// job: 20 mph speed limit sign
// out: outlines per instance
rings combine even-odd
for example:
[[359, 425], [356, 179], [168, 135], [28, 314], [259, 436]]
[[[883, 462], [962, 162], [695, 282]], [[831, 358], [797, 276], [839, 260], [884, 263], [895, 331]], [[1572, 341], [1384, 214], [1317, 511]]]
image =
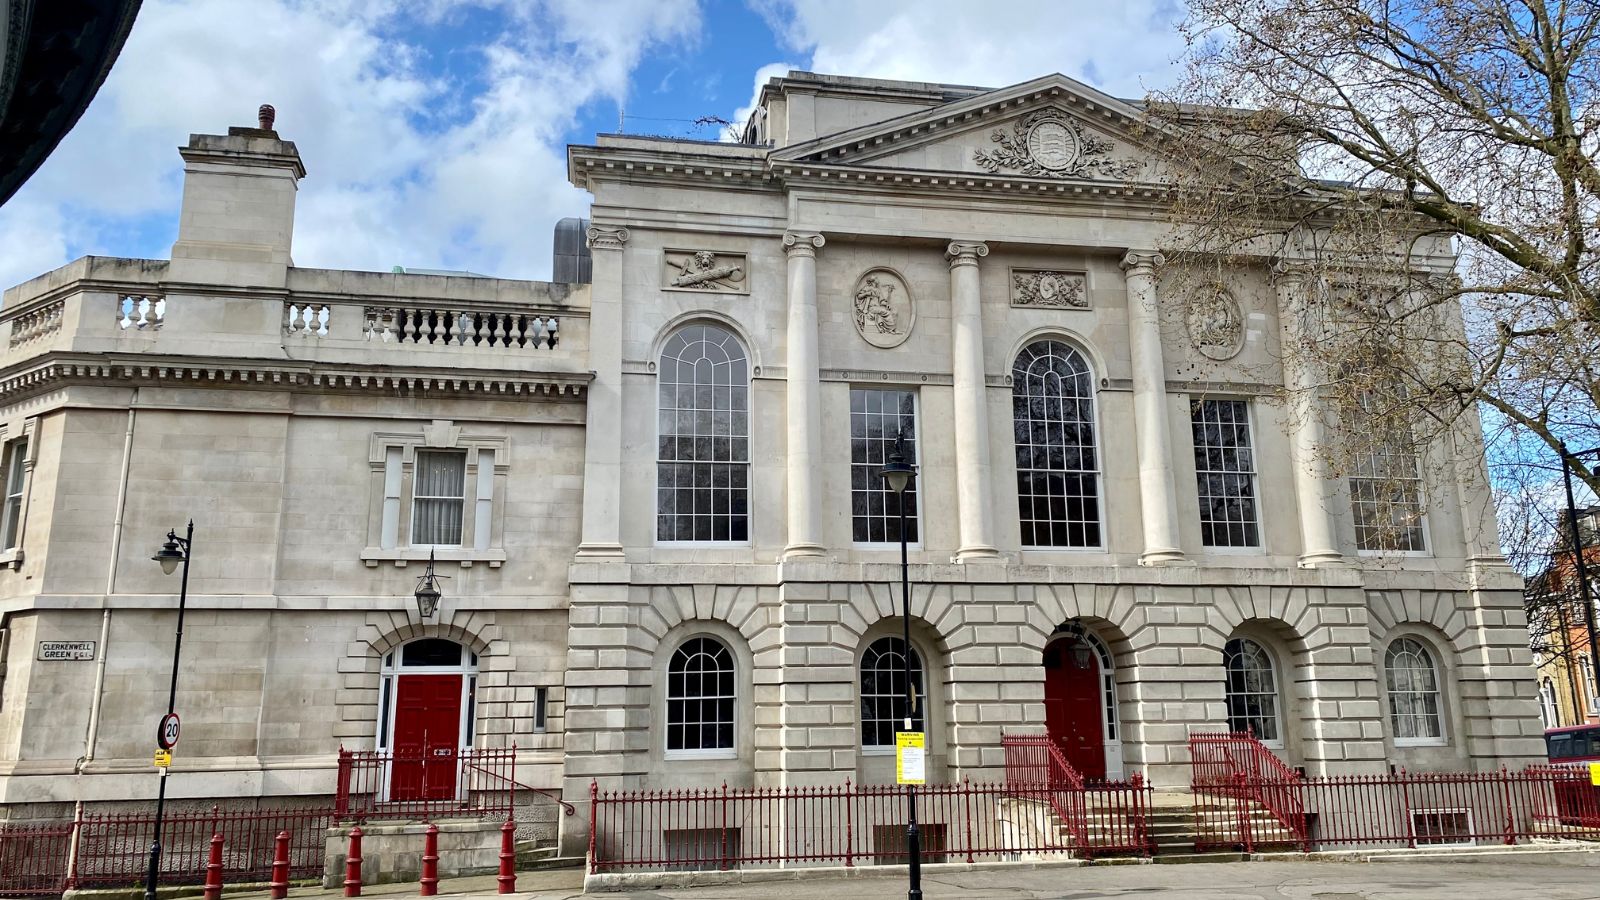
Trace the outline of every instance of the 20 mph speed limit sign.
[[158, 746], [164, 750], [171, 750], [176, 746], [179, 740], [181, 729], [179, 716], [175, 713], [169, 713], [160, 720], [157, 739]]

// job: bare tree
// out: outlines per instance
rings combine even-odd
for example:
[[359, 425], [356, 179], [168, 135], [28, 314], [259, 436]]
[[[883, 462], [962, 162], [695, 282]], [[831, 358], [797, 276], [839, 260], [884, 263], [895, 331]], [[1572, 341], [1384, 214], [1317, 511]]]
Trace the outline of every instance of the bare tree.
[[[1282, 361], [1318, 375], [1304, 389], [1317, 392], [1348, 423], [1359, 410], [1362, 429], [1342, 429], [1347, 439], [1325, 448], [1336, 471], [1353, 471], [1401, 433], [1445, 447], [1478, 427], [1481, 408], [1495, 466], [1528, 467], [1528, 482], [1548, 481], [1563, 449], [1600, 445], [1600, 284], [1596, 277], [1600, 176], [1597, 152], [1600, 3], [1578, 0], [1189, 0], [1187, 67], [1176, 89], [1151, 98], [1152, 139], [1168, 163], [1177, 223], [1170, 250], [1180, 293], [1194, 298], [1238, 266], [1292, 265], [1318, 286], [1303, 315], [1317, 319], [1286, 330]], [[1573, 460], [1579, 479], [1600, 493], [1593, 458]]]

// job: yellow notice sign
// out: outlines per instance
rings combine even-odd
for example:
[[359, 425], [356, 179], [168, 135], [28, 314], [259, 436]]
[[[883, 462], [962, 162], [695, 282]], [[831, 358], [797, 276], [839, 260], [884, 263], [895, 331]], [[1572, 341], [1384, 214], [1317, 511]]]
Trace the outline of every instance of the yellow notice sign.
[[170, 767], [173, 758], [171, 751], [162, 749], [157, 749], [154, 754], [154, 758], [153, 763], [155, 767], [164, 769]]
[[896, 779], [898, 784], [924, 784], [926, 780], [925, 734], [918, 732], [896, 732]]
[[1600, 786], [1600, 762], [1592, 762], [1588, 764], [1589, 775], [1592, 785]]

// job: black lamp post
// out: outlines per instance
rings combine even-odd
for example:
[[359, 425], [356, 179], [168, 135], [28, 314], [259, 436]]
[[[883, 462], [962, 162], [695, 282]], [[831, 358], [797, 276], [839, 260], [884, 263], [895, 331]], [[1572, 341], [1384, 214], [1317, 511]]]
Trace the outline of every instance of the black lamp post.
[[[185, 536], [181, 538], [169, 530], [166, 542], [152, 559], [159, 563], [164, 574], [171, 575], [181, 563], [182, 568], [167, 712], [169, 718], [175, 711], [175, 700], [181, 649], [194, 524], [191, 520], [188, 524]], [[160, 772], [154, 829], [145, 888], [145, 900], [156, 900], [162, 850], [161, 841], [166, 785], [169, 768], [161, 767]]]
[[[904, 452], [903, 430], [897, 434], [894, 449], [879, 474], [897, 497], [901, 556], [903, 643], [902, 661], [905, 698], [904, 729], [909, 733], [913, 727], [914, 705], [916, 699], [912, 686], [908, 558], [908, 543], [906, 529], [905, 490], [915, 480], [916, 468], [906, 460]], [[906, 794], [908, 815], [907, 842], [909, 865], [908, 900], [921, 900], [920, 873], [920, 838], [916, 815], [915, 786], [907, 783]]]
[[[1561, 449], [1561, 459], [1565, 489], [1570, 547], [1573, 553], [1575, 570], [1578, 581], [1580, 598], [1588, 640], [1590, 662], [1594, 670], [1595, 684], [1600, 686], [1600, 652], [1597, 653], [1595, 611], [1590, 595], [1590, 588], [1582, 538], [1577, 515], [1572, 477], [1572, 463], [1577, 457], [1600, 453], [1600, 447], [1576, 452], [1567, 451], [1564, 445]], [[1586, 706], [1593, 706], [1593, 697], [1586, 700]], [[1600, 709], [1589, 711], [1600, 713]]]
[[434, 570], [434, 556], [431, 550], [427, 567], [423, 575], [419, 577], [417, 586], [414, 592], [420, 617], [425, 620], [430, 618], [436, 613], [442, 593], [438, 584], [438, 579], [450, 577], [437, 575]]

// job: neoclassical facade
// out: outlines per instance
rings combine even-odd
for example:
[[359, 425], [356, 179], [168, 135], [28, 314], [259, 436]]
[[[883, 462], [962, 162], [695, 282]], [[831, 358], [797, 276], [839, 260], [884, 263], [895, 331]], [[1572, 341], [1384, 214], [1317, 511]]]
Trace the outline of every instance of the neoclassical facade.
[[[996, 90], [791, 73], [771, 81], [738, 144], [615, 135], [569, 149], [570, 180], [591, 193], [591, 285], [297, 269], [288, 259], [299, 154], [269, 130], [190, 138], [182, 229], [169, 262], [88, 258], [7, 292], [0, 319], [6, 486], [5, 679], [0, 689], [0, 800], [13, 804], [143, 796], [176, 587], [146, 560], [167, 528], [195, 518], [197, 543], [180, 707], [187, 712], [182, 796], [327, 794], [337, 747], [517, 745], [531, 782], [584, 802], [590, 788], [807, 785], [890, 780], [908, 655], [935, 779], [999, 777], [1003, 734], [1048, 733], [1085, 774], [1186, 787], [1188, 733], [1246, 727], [1312, 773], [1499, 767], [1543, 753], [1518, 580], [1500, 558], [1478, 436], [1463, 429], [1446, 447], [1398, 440], [1381, 462], [1336, 476], [1321, 461], [1327, 418], [1314, 414], [1316, 374], [1278, 352], [1313, 293], [1291, 259], [1262, 259], [1202, 298], [1167, 289], [1160, 165], [1138, 142], [1139, 108], [1058, 75]], [[905, 501], [911, 587], [911, 646], [900, 639], [900, 503], [875, 474], [897, 445], [919, 468]], [[430, 554], [449, 579], [438, 614], [422, 619], [409, 594]], [[83, 660], [45, 658], [45, 643], [96, 642]], [[1455, 263], [1442, 243], [1422, 269], [1447, 273]]]

